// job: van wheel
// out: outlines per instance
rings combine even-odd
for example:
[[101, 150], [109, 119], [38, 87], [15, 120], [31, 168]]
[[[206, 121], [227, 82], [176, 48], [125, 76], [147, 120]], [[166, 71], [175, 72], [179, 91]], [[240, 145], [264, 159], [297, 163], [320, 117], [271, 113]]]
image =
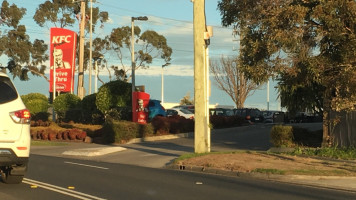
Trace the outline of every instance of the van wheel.
[[18, 184], [22, 182], [24, 176], [22, 175], [11, 175], [10, 172], [11, 172], [9, 169], [8, 171], [2, 172], [1, 175], [2, 181], [7, 184]]

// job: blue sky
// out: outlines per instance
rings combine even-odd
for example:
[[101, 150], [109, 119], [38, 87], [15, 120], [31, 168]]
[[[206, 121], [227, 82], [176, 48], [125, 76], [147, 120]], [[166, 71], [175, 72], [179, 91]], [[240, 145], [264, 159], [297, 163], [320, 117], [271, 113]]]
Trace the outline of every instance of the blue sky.
[[[172, 47], [173, 51], [171, 65], [164, 68], [164, 102], [179, 102], [188, 92], [192, 97], [194, 93], [193, 61], [193, 3], [189, 0], [101, 0], [94, 4], [95, 7], [99, 7], [101, 11], [108, 11], [110, 19], [103, 27], [98, 27], [92, 37], [99, 37], [107, 35], [114, 28], [125, 26], [131, 26], [131, 17], [145, 16], [149, 17], [148, 21], [135, 21], [135, 25], [139, 26], [142, 31], [149, 30], [153, 30], [163, 35], [167, 38], [168, 45]], [[209, 47], [210, 59], [219, 59], [222, 55], [227, 56], [238, 55], [233, 49], [238, 49], [238, 43], [232, 35], [232, 28], [225, 28], [221, 26], [221, 18], [217, 6], [218, 0], [206, 0], [206, 15], [207, 25], [213, 26], [214, 30], [214, 36]], [[155, 99], [161, 99], [161, 67], [165, 62], [159, 59], [152, 63], [149, 69], [145, 70], [140, 69], [136, 71], [136, 85], [145, 85], [146, 91]], [[31, 39], [37, 38], [41, 38], [49, 42], [49, 27], [40, 27], [34, 23], [32, 18], [38, 5], [45, 0], [7, 0], [10, 2], [27, 9], [27, 16], [20, 22], [26, 25]], [[33, 92], [38, 92], [48, 95], [48, 83], [42, 78], [33, 77], [30, 81], [24, 82], [15, 79], [15, 84], [21, 94], [25, 94]], [[262, 109], [266, 109], [266, 101], [267, 97], [266, 86], [262, 86], [260, 90], [256, 91], [244, 104], [248, 107], [257, 107]], [[211, 76], [212, 85], [210, 101], [211, 104], [230, 105], [235, 105], [228, 95], [218, 89]], [[276, 83], [271, 83], [270, 90], [270, 109], [277, 109], [277, 95], [273, 85]], [[105, 55], [109, 65], [114, 65], [120, 61], [113, 54], [109, 54]], [[108, 81], [107, 72], [101, 71], [100, 76], [103, 80]], [[80, 26], [76, 25], [68, 28], [74, 31], [78, 32]], [[88, 92], [88, 77], [86, 74], [85, 83]], [[2, 56], [1, 63], [5, 64], [8, 61]], [[130, 62], [129, 53], [125, 59]]]

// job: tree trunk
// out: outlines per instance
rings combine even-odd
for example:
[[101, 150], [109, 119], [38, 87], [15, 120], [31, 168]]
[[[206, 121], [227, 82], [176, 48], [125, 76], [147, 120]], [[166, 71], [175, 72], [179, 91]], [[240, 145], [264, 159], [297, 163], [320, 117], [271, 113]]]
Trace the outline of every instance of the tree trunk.
[[322, 147], [328, 147], [332, 146], [332, 142], [330, 130], [329, 128], [330, 124], [330, 120], [331, 104], [331, 100], [330, 102], [331, 97], [330, 92], [327, 90], [326, 90], [324, 95], [323, 112], [323, 134]]

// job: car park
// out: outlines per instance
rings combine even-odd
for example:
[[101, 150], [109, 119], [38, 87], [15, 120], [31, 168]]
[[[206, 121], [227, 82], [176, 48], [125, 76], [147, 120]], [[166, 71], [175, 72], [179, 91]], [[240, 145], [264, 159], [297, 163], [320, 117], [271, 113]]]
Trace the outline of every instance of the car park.
[[263, 122], [264, 120], [264, 118], [261, 111], [259, 109], [255, 108], [241, 108], [239, 109], [234, 109], [234, 114], [238, 116], [244, 117], [247, 120], [253, 122]]
[[182, 108], [170, 108], [172, 109], [167, 109], [166, 113], [168, 117], [171, 116], [181, 116], [187, 119], [194, 119], [194, 113], [193, 113], [190, 111], [186, 109]]
[[166, 112], [164, 107], [161, 105], [161, 101], [153, 99], [150, 99], [149, 101], [148, 110], [149, 114], [148, 116], [149, 120], [151, 120], [155, 117], [157, 116], [161, 116], [165, 117], [166, 116]]
[[4, 73], [0, 72], [0, 144], [0, 172], [3, 182], [13, 184], [21, 183], [27, 169], [27, 165], [29, 160], [31, 139], [30, 134], [30, 113], [23, 103], [20, 96], [9, 77]]

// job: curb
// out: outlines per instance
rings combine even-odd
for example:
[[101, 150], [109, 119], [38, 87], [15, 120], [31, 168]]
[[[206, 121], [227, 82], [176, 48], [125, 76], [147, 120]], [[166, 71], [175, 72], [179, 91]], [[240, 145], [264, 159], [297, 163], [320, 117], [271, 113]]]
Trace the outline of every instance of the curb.
[[194, 132], [190, 132], [188, 133], [172, 134], [159, 136], [155, 136], [140, 138], [135, 138], [130, 140], [125, 144], [131, 144], [143, 142], [150, 141], [167, 140], [172, 139], [183, 138], [192, 137], [194, 136]]
[[253, 173], [233, 171], [224, 170], [213, 168], [198, 166], [189, 166], [172, 164], [165, 167], [169, 169], [185, 171], [201, 173], [208, 173], [210, 174], [227, 176], [245, 178], [253, 178], [271, 181], [293, 184], [304, 186], [323, 188], [343, 191], [356, 193], [356, 177], [332, 176], [318, 176], [296, 175], [279, 175], [273, 174]]
[[120, 147], [99, 147], [95, 148], [87, 148], [75, 149], [63, 152], [62, 154], [64, 155], [75, 156], [87, 156], [85, 157], [99, 156], [107, 154], [126, 150], [126, 148]]

